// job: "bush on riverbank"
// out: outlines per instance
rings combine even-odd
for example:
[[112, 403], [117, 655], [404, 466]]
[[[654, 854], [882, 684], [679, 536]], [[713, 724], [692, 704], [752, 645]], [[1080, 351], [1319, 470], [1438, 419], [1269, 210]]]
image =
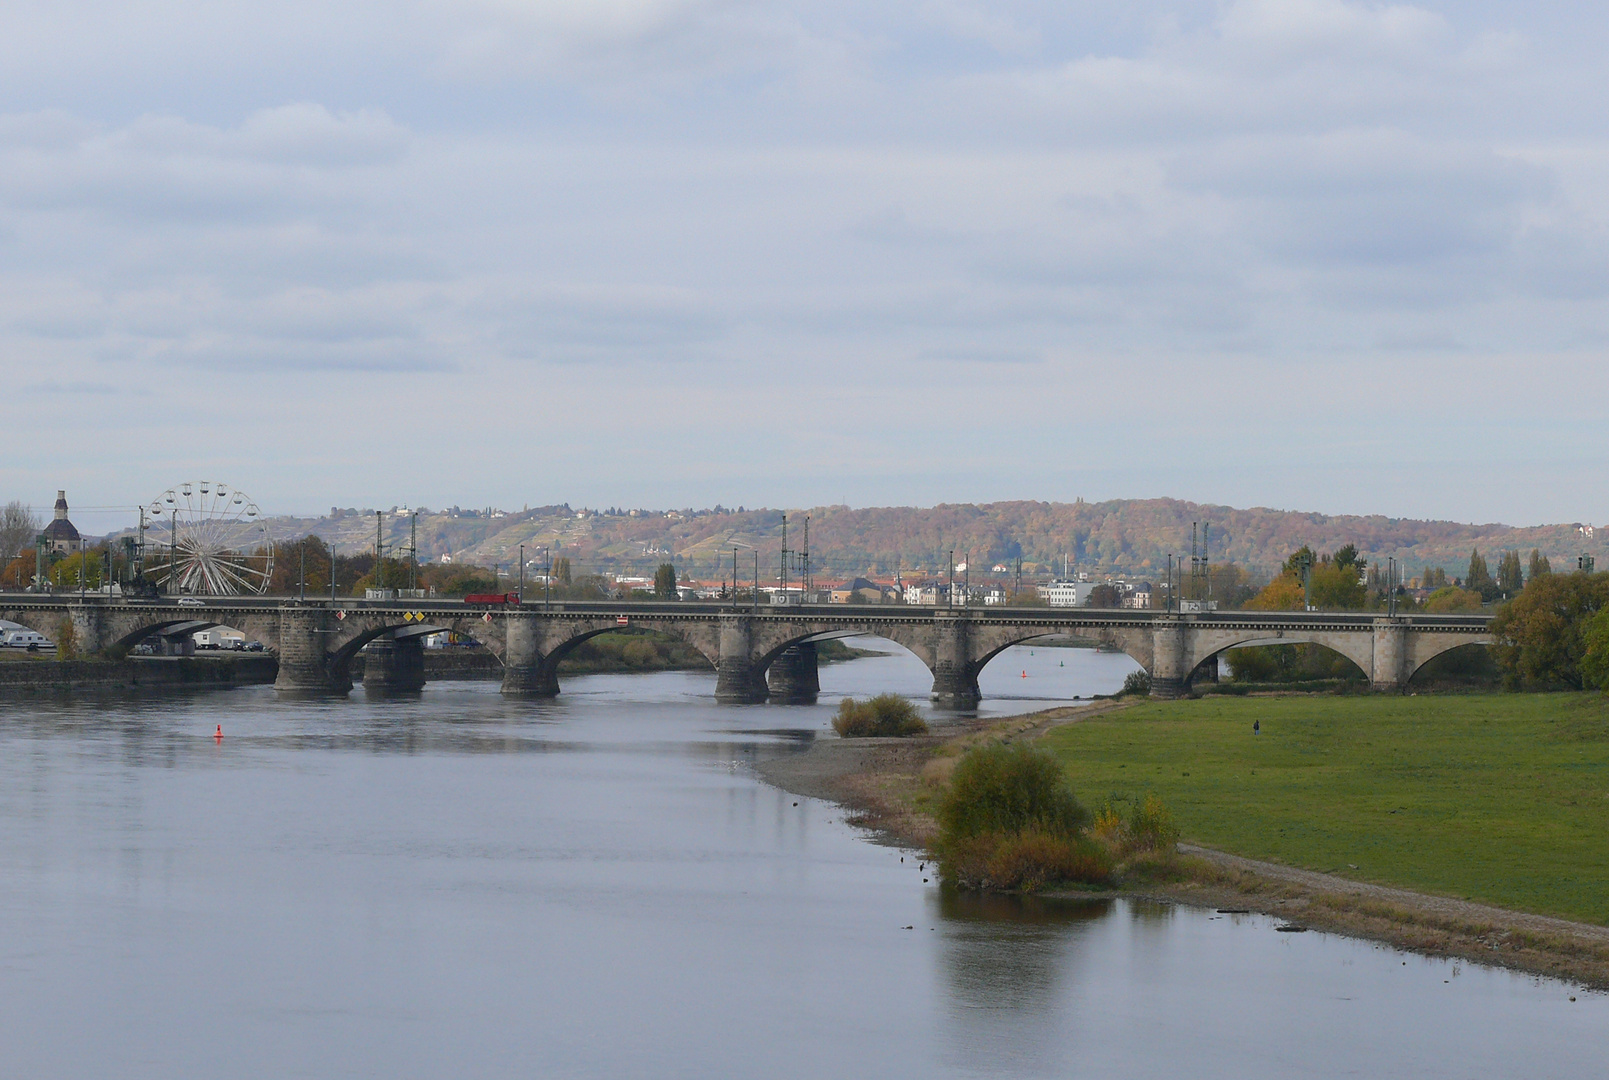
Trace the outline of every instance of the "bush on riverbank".
[[1073, 795], [1054, 756], [1041, 749], [1023, 744], [993, 745], [971, 750], [956, 766], [936, 812], [941, 831], [936, 847], [942, 878], [961, 887], [1033, 891], [1048, 885], [1105, 882], [1111, 878], [1112, 862], [1108, 851], [1084, 833], [1090, 817]]
[[862, 703], [847, 697], [841, 701], [838, 711], [832, 721], [833, 728], [842, 737], [902, 737], [926, 733], [928, 728], [911, 702], [897, 694], [881, 694]]
[[1148, 792], [1141, 800], [1131, 802], [1126, 809], [1118, 799], [1109, 800], [1096, 815], [1090, 833], [1119, 856], [1143, 852], [1172, 852], [1178, 840], [1179, 832], [1170, 812], [1157, 795]]

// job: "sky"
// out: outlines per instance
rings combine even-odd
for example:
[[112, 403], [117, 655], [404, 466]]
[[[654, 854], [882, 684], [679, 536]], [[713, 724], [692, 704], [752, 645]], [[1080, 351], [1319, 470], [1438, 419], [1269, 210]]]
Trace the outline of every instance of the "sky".
[[0, 417], [0, 495], [47, 508], [62, 487], [91, 530], [184, 480], [217, 479], [249, 493], [267, 513], [389, 505], [792, 506], [1168, 496], [1235, 505], [1521, 524], [1609, 519], [1605, 344], [1609, 329], [1609, 12], [1581, 2], [1370, 4], [1326, 0], [794, 3], [783, 0], [426, 0], [392, 3], [17, 0], [0, 41]]

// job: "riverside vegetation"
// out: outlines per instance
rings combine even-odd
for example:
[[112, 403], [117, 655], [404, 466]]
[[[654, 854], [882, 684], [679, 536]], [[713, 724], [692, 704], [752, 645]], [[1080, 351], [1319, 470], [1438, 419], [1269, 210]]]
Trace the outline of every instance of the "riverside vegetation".
[[862, 703], [849, 696], [842, 700], [832, 722], [835, 732], [842, 737], [906, 737], [928, 733], [928, 727], [910, 701], [898, 694], [884, 693]]
[[[951, 887], [1089, 895], [1112, 890], [1209, 906], [1245, 907], [1427, 953], [1465, 957], [1609, 987], [1609, 840], [1601, 826], [1609, 800], [1609, 698], [1591, 693], [1214, 697], [1166, 702], [1115, 700], [1001, 720], [966, 723], [947, 735], [887, 741], [867, 747], [833, 786], [859, 823], [931, 852]], [[1095, 809], [1084, 813], [1075, 790]]]

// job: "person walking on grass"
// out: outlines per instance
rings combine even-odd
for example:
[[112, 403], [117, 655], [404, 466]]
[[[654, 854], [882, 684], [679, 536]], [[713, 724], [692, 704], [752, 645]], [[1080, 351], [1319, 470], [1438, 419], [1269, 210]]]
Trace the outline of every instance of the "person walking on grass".
[[1254, 719], [1253, 732], [1254, 736], [1259, 735], [1260, 733], [1260, 719]]

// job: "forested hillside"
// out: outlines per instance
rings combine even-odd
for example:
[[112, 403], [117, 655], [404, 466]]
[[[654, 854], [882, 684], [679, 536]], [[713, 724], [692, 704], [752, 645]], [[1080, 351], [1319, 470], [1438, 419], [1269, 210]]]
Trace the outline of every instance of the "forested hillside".
[[[820, 507], [787, 511], [787, 546], [800, 549], [807, 515], [812, 563], [819, 577], [942, 571], [952, 550], [958, 563], [970, 558], [974, 571], [1021, 558], [1028, 573], [1057, 569], [1064, 554], [1079, 568], [1147, 573], [1161, 568], [1168, 553], [1189, 557], [1192, 521], [1209, 524], [1210, 558], [1268, 574], [1303, 544], [1322, 552], [1352, 544], [1371, 562], [1395, 555], [1411, 574], [1428, 565], [1461, 574], [1474, 547], [1486, 552], [1539, 549], [1559, 568], [1572, 567], [1582, 550], [1600, 555], [1601, 539], [1584, 535], [1575, 523], [1527, 527], [1236, 508], [1166, 499], [1084, 503], [1013, 502], [877, 508]], [[700, 578], [730, 573], [733, 545], [738, 545], [740, 572], [753, 573], [751, 548], [759, 550], [762, 578], [773, 579], [782, 542], [783, 512], [773, 510], [592, 511], [556, 505], [520, 511], [422, 511], [417, 522], [419, 557], [513, 566], [523, 542], [527, 561], [541, 559], [540, 548], [553, 547], [579, 570], [648, 574], [666, 560]], [[287, 539], [312, 532], [348, 551], [374, 547], [375, 512], [353, 508], [316, 519], [274, 519], [273, 534]], [[409, 518], [389, 512], [384, 519], [385, 544], [408, 546]]]

